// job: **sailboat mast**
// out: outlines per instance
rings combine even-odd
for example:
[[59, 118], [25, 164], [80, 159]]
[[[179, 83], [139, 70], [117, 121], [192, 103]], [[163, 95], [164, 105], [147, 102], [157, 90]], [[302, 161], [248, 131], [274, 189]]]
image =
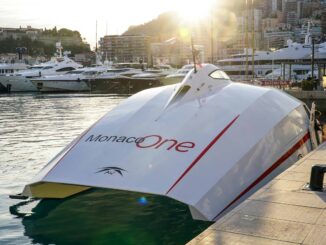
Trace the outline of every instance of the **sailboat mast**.
[[254, 19], [255, 21], [254, 14], [254, 0], [252, 0], [251, 8], [252, 12], [252, 78], [254, 81], [255, 75], [255, 66], [254, 62], [255, 48], [255, 26]]
[[248, 31], [248, 22], [249, 18], [248, 11], [248, 0], [246, 0], [246, 10], [245, 27], [245, 55], [246, 61], [245, 66], [246, 64], [245, 71], [245, 79], [248, 80], [248, 48], [249, 44]]

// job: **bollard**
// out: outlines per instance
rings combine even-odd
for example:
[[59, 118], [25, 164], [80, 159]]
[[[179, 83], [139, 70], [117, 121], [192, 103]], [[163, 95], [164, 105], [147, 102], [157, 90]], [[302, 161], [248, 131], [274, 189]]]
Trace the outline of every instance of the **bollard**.
[[326, 171], [326, 165], [316, 165], [312, 166], [310, 179], [309, 188], [313, 191], [323, 191], [323, 183], [324, 175]]

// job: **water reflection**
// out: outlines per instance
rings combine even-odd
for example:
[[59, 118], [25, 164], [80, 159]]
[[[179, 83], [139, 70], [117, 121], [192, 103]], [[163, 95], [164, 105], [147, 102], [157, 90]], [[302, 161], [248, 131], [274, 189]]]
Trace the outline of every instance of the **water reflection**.
[[[50, 244], [184, 244], [211, 224], [212, 223], [193, 220], [187, 206], [174, 200], [165, 197], [136, 193], [132, 193], [114, 190], [94, 189], [64, 200], [42, 200], [35, 207], [31, 209], [32, 215], [25, 215], [19, 210], [25, 230], [25, 235], [31, 238], [33, 243]], [[146, 204], [138, 202], [146, 198]]]

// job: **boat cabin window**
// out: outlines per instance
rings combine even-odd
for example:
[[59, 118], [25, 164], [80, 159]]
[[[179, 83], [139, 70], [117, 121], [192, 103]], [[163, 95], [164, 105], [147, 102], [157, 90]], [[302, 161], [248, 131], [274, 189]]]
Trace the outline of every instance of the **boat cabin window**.
[[294, 70], [294, 72], [298, 75], [304, 75], [308, 73], [310, 71], [308, 70]]
[[150, 69], [146, 71], [149, 73], [160, 73], [163, 71], [159, 70], [154, 70], [156, 69], [152, 70], [154, 69]]
[[52, 69], [54, 67], [50, 66], [46, 66], [42, 68], [44, 70], [48, 69]]
[[220, 70], [216, 70], [212, 72], [212, 74], [211, 72], [209, 76], [213, 78], [214, 79], [225, 79], [229, 80], [230, 79], [226, 73]]
[[74, 70], [67, 73], [68, 74], [80, 74], [84, 72], [83, 70]]
[[55, 71], [57, 72], [62, 72], [75, 70], [75, 68], [71, 67], [63, 67], [65, 68], [61, 68], [57, 70]]
[[180, 69], [182, 70], [179, 70], [175, 73], [180, 74], [189, 74], [187, 73], [191, 70]]
[[43, 66], [33, 66], [31, 67], [27, 68], [31, 70], [43, 69]]
[[[233, 76], [240, 75], [244, 75], [242, 76], [246, 75], [246, 72], [245, 71], [226, 71], [227, 74]], [[252, 71], [248, 71], [248, 75], [252, 75]]]
[[87, 75], [95, 75], [101, 72], [95, 71], [86, 71], [82, 74]]
[[123, 68], [121, 69], [108, 69], [107, 72], [110, 73], [118, 73], [127, 72], [133, 69], [127, 68]]

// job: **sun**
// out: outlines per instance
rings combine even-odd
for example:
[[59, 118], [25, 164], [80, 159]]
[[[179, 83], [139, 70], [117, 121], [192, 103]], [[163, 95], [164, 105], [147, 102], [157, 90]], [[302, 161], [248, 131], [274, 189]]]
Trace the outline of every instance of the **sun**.
[[217, 0], [186, 0], [176, 0], [175, 3], [175, 10], [178, 14], [181, 19], [186, 22], [193, 23], [207, 19], [210, 16], [217, 1]]

